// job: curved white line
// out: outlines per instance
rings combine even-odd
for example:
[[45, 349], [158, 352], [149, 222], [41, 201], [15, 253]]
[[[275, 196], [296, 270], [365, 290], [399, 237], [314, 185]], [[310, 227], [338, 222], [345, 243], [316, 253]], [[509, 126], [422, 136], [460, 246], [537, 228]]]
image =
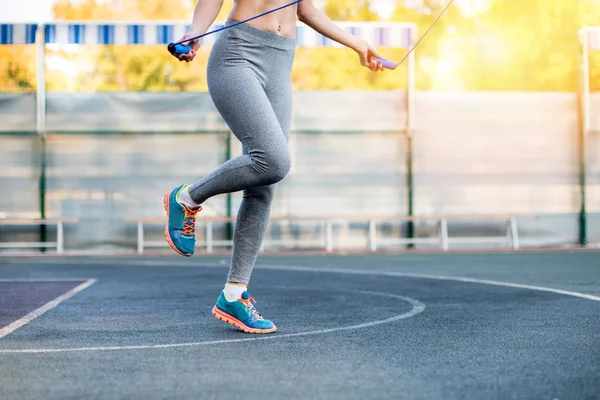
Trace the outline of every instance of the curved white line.
[[264, 340], [271, 340], [320, 334], [341, 331], [360, 329], [393, 322], [411, 317], [424, 311], [425, 305], [421, 302], [411, 298], [388, 293], [353, 290], [348, 290], [347, 292], [384, 296], [399, 299], [407, 302], [412, 305], [412, 309], [408, 312], [384, 319], [349, 326], [286, 334], [273, 334], [266, 336], [262, 336], [240, 339], [234, 339], [210, 341], [166, 344], [150, 345], [116, 346], [70, 348], [40, 349], [0, 349], [0, 354], [15, 353], [57, 353], [70, 352], [93, 351], [135, 350], [146, 349], [155, 349], [174, 348], [223, 344]]
[[600, 296], [596, 296], [588, 294], [553, 288], [507, 282], [472, 278], [412, 273], [356, 270], [329, 268], [286, 266], [263, 266], [256, 266], [260, 269], [289, 270], [303, 272], [317, 272], [340, 273], [362, 275], [371, 275], [397, 277], [405, 277], [427, 279], [451, 281], [482, 284], [516, 288], [546, 292], [581, 298], [594, 301], [600, 301]]
[[[336, 268], [309, 267], [303, 266], [258, 265], [254, 268], [260, 269], [283, 270], [288, 270], [306, 272], [318, 272], [339, 273], [361, 275], [371, 275], [397, 277], [404, 277], [452, 281], [518, 288], [552, 293], [581, 298], [594, 301], [600, 301], [600, 296], [553, 288], [508, 282], [473, 278], [426, 274], [385, 271], [372, 271]], [[224, 268], [228, 266], [221, 264], [213, 264], [207, 263], [200, 265], [170, 261], [168, 267], [174, 266], [179, 267], [200, 268], [204, 267], [217, 268]], [[165, 262], [155, 261], [135, 261], [123, 263], [129, 265], [166, 267]]]
[[[539, 286], [473, 278], [398, 272], [371, 271], [314, 267], [263, 265], [254, 268], [277, 270], [287, 270], [305, 272], [320, 272], [362, 275], [371, 275], [397, 277], [405, 277], [474, 283], [523, 289], [553, 293], [595, 301], [600, 301], [600, 297], [583, 293]], [[0, 350], [0, 354], [5, 353], [41, 353], [96, 350], [117, 350], [195, 346], [203, 345], [242, 342], [257, 340], [264, 340], [306, 335], [361, 328], [391, 322], [418, 314], [424, 310], [425, 306], [416, 300], [390, 294], [383, 294], [393, 297], [397, 297], [407, 301], [414, 301], [422, 305], [423, 309], [410, 315], [403, 314], [392, 318], [349, 327], [333, 328], [326, 330], [289, 334], [271, 336], [255, 338], [237, 339], [207, 342], [197, 342], [180, 344], [144, 346], [105, 347], [99, 348], [94, 347], [66, 349], [26, 349]], [[193, 265], [188, 263], [174, 262], [170, 261], [168, 266], [199, 268], [209, 267], [224, 268], [224, 264], [211, 264]], [[131, 262], [122, 262], [122, 264], [130, 265], [166, 267], [165, 262], [153, 261], [137, 261]], [[85, 263], [78, 259], [78, 264]], [[408, 314], [416, 310], [414, 307]], [[95, 259], [92, 263], [99, 263]], [[378, 292], [364, 292], [373, 294]]]
[[[389, 276], [394, 277], [404, 277], [428, 279], [452, 281], [483, 284], [516, 288], [546, 292], [581, 298], [593, 301], [600, 301], [600, 296], [553, 288], [539, 286], [500, 281], [473, 278], [426, 274], [397, 272], [375, 271], [355, 270], [339, 268], [328, 268], [296, 266], [257, 265], [255, 268], [262, 269], [285, 270], [312, 272], [345, 273], [347, 274]], [[212, 268], [227, 268], [225, 264], [206, 263], [199, 265], [168, 260], [168, 265], [161, 261], [119, 260], [120, 265], [164, 267], [176, 267], [199, 268], [207, 267]], [[93, 259], [89, 260], [61, 260], [59, 264], [98, 264], [102, 265], [102, 260]], [[47, 259], [40, 259], [35, 261], [36, 264], [57, 264], [57, 260]], [[28, 263], [31, 261], [18, 259], [13, 261], [20, 263]]]

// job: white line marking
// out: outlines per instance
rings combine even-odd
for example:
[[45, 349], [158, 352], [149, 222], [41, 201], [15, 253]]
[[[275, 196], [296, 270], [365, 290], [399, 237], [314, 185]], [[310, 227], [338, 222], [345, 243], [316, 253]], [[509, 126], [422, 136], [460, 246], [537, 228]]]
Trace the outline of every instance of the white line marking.
[[[597, 296], [583, 293], [533, 285], [464, 277], [459, 277], [440, 275], [383, 271], [354, 270], [339, 268], [330, 268], [295, 266], [258, 265], [254, 268], [260, 269], [283, 270], [288, 270], [304, 272], [316, 272], [339, 273], [362, 275], [371, 275], [428, 279], [452, 281], [518, 288], [552, 293], [581, 298], [594, 301], [600, 301], [600, 296]], [[122, 263], [128, 265], [152, 266], [161, 267], [182, 267], [201, 268], [205, 267], [214, 268], [224, 268], [229, 266], [221, 264], [212, 264], [208, 263], [200, 265], [178, 262], [169, 261], [167, 266], [165, 262], [155, 261], [138, 261], [133, 260], [129, 262]]]
[[26, 315], [0, 330], [0, 339], [8, 335], [24, 325], [30, 322], [41, 315], [55, 307], [62, 302], [87, 288], [96, 282], [96, 279], [89, 279], [65, 293]]
[[[342, 273], [362, 275], [377, 275], [382, 276], [405, 277], [474, 283], [517, 288], [546, 292], [581, 298], [594, 301], [600, 301], [600, 296], [565, 290], [540, 286], [473, 278], [412, 273], [377, 271], [353, 270], [337, 268], [306, 267], [294, 266], [258, 265], [254, 268], [261, 269], [287, 270], [314, 272]], [[204, 263], [200, 265], [169, 260], [161, 261], [154, 261], [126, 260], [118, 259], [119, 265], [140, 266], [171, 267], [177, 267], [200, 268], [206, 267], [213, 268], [225, 268], [229, 266], [223, 264], [218, 264]], [[89, 260], [60, 260], [61, 264], [97, 264], [110, 266], [110, 264], [101, 264], [106, 261], [102, 259], [98, 260], [91, 259]], [[35, 263], [46, 264], [56, 264], [56, 261], [49, 259], [44, 260], [36, 260]], [[23, 263], [30, 263], [31, 262], [23, 259]]]
[[409, 318], [422, 312], [425, 310], [425, 305], [421, 302], [411, 298], [388, 293], [352, 290], [347, 291], [352, 292], [371, 295], [385, 296], [406, 301], [412, 305], [412, 309], [408, 312], [384, 319], [349, 326], [286, 334], [271, 334], [267, 336], [262, 336], [240, 339], [234, 339], [210, 341], [166, 344], [98, 347], [65, 348], [45, 349], [12, 349], [0, 350], [0, 354], [5, 353], [52, 353], [94, 351], [132, 350], [149, 349], [179, 348], [183, 347], [200, 346], [244, 342], [279, 339], [328, 333], [342, 331], [366, 328]]
[[499, 281], [471, 278], [424, 274], [396, 272], [376, 271], [369, 271], [342, 269], [326, 268], [301, 267], [291, 266], [267, 266], [263, 265], [255, 267], [262, 269], [287, 270], [311, 272], [345, 273], [349, 274], [366, 275], [372, 275], [398, 277], [405, 277], [427, 279], [453, 281], [491, 285], [518, 288], [552, 293], [581, 298], [594, 301], [600, 301], [600, 296], [596, 296], [588, 294], [546, 287]]
[[[552, 288], [514, 283], [480, 279], [473, 278], [411, 273], [355, 270], [328, 268], [292, 266], [274, 266], [262, 265], [254, 268], [277, 270], [307, 272], [320, 272], [378, 276], [403, 277], [452, 281], [518, 288], [523, 289], [546, 292], [581, 298], [594, 301], [600, 301], [600, 297], [582, 293]], [[386, 323], [416, 315], [424, 310], [425, 306], [416, 300], [390, 294], [383, 294], [393, 297], [401, 298], [407, 301], [413, 301], [423, 305], [419, 312], [415, 305], [411, 312], [387, 319], [349, 327], [333, 328], [326, 330], [269, 336], [265, 337], [202, 342], [156, 345], [73, 348], [51, 349], [24, 349], [0, 350], [0, 354], [5, 353], [48, 353], [59, 352], [82, 351], [119, 350], [153, 349], [233, 343], [260, 340], [265, 340], [307, 335], [362, 328]], [[223, 268], [227, 266], [220, 264], [208, 264], [196, 265], [185, 263], [169, 261], [168, 265], [159, 261], [143, 261], [125, 262], [121, 259], [120, 264], [146, 266], [169, 267], [214, 268]], [[89, 263], [99, 263], [97, 260]]]
[[600, 296], [596, 296], [578, 292], [568, 291], [560, 289], [544, 287], [532, 285], [504, 282], [471, 278], [457, 277], [453, 277], [438, 275], [428, 275], [412, 274], [413, 277], [430, 279], [445, 280], [452, 280], [462, 282], [485, 284], [490, 285], [510, 287], [547, 292], [586, 299], [594, 301], [600, 301]]

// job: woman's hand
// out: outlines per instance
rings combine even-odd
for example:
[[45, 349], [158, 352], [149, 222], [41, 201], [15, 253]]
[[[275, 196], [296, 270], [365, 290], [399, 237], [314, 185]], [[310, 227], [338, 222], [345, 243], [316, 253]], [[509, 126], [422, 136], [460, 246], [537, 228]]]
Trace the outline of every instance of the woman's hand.
[[314, 6], [313, 0], [303, 0], [298, 5], [297, 13], [299, 20], [312, 28], [319, 33], [328, 38], [356, 51], [360, 59], [360, 64], [374, 71], [380, 71], [384, 69], [381, 63], [374, 60], [376, 58], [383, 58], [371, 44], [361, 39], [350, 34], [335, 24], [322, 10], [318, 9]]
[[[180, 41], [205, 33], [215, 20], [223, 4], [223, 0], [209, 0], [207, 1], [198, 1], [194, 10], [191, 26], [188, 33], [181, 38]], [[191, 46], [193, 48], [186, 54], [174, 55], [178, 60], [189, 62], [194, 59], [200, 46], [200, 39], [184, 42], [183, 45]]]
[[355, 49], [359, 57], [361, 65], [370, 69], [373, 71], [381, 71], [384, 69], [381, 62], [375, 61], [375, 58], [383, 58], [377, 51], [374, 46], [365, 41], [361, 41], [361, 42]]
[[[196, 57], [197, 51], [201, 46], [199, 38], [191, 41], [180, 43], [185, 46], [191, 46], [192, 48], [187, 54], [183, 54], [173, 55], [181, 61], [190, 62]], [[182, 41], [188, 38], [193, 37], [198, 35], [198, 33], [193, 32], [189, 32], [181, 38], [178, 42]]]

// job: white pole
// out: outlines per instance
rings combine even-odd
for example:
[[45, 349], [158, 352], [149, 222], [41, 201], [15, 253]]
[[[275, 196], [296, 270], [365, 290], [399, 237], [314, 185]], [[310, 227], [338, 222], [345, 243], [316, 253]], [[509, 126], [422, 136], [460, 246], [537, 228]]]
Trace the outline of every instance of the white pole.
[[509, 222], [512, 241], [512, 246], [514, 250], [518, 250], [520, 247], [519, 239], [518, 234], [518, 223], [516, 218], [511, 218]]
[[37, 132], [39, 136], [44, 136], [46, 132], [46, 88], [45, 65], [46, 36], [45, 33], [45, 25], [41, 24], [37, 28], [36, 34], [37, 50], [37, 101], [36, 105], [37, 127]]
[[[405, 130], [407, 150], [407, 186], [408, 216], [413, 219], [414, 215], [414, 145], [413, 136], [414, 114], [415, 71], [415, 50], [409, 54], [407, 68], [407, 80], [406, 113], [407, 111]], [[414, 42], [417, 35], [417, 27], [413, 26], [410, 30], [410, 38], [409, 49], [412, 48]], [[414, 239], [414, 220], [409, 220], [409, 238]], [[411, 246], [415, 244], [413, 239]]]
[[374, 253], [377, 249], [376, 238], [376, 222], [372, 220], [368, 221], [369, 227], [369, 237], [370, 251]]
[[329, 253], [333, 251], [333, 231], [332, 222], [328, 220], [326, 223], [326, 251]]
[[[408, 58], [407, 71], [407, 109], [406, 130], [406, 134], [410, 137], [412, 137], [412, 130], [414, 123], [414, 109], [415, 79], [415, 51], [410, 53]], [[417, 28], [412, 26], [411, 31], [411, 35], [410, 46], [412, 47], [415, 38], [417, 34]]]
[[589, 51], [589, 38], [588, 34], [589, 30], [584, 28], [580, 31], [583, 51], [582, 54], [582, 66], [583, 92], [582, 97], [583, 105], [583, 122], [584, 136], [586, 138], [591, 128], [591, 117], [590, 113], [591, 107], [590, 84], [590, 74]]
[[447, 220], [443, 217], [440, 221], [440, 234], [442, 250], [446, 252], [449, 248], [448, 231]]
[[213, 222], [209, 221], [206, 224], [206, 250], [208, 254], [214, 253], [213, 252], [213, 234], [212, 223]]
[[57, 221], [57, 254], [62, 254], [64, 250], [64, 237], [63, 224], [60, 220], [58, 223]]
[[144, 233], [143, 222], [139, 221], [138, 220], [137, 229], [137, 236], [138, 234], [137, 240], [138, 244], [137, 248], [138, 254], [143, 254], [144, 244]]

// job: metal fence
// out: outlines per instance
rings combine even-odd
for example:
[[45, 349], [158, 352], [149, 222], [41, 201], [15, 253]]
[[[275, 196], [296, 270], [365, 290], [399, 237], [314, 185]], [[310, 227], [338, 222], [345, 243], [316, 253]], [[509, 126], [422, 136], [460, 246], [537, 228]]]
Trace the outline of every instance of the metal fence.
[[[391, 92], [296, 92], [290, 145], [294, 164], [288, 177], [278, 187], [273, 212], [274, 217], [388, 216], [474, 216], [474, 221], [447, 221], [449, 236], [497, 237], [506, 233], [505, 222], [477, 216], [492, 215], [519, 216], [518, 232], [522, 246], [593, 244], [600, 243], [600, 143], [599, 94], [513, 93], [465, 93], [415, 92], [410, 81], [408, 89]], [[162, 216], [161, 194], [182, 182], [190, 182], [216, 168], [224, 160], [241, 152], [206, 93], [50, 93], [13, 90], [0, 95], [0, 217], [78, 217], [79, 223], [65, 225], [66, 250], [131, 250], [137, 248], [137, 225], [126, 218]], [[385, 221], [374, 226], [355, 219], [338, 221], [331, 227], [331, 240], [338, 249], [370, 248], [369, 237], [373, 229], [380, 240], [406, 238], [435, 239], [440, 232], [436, 221]], [[116, 33], [105, 37], [110, 42], [136, 40], [127, 24], [117, 28], [78, 28], [80, 24], [70, 23], [41, 30], [27, 27], [19, 34], [30, 44], [32, 35], [54, 35], [50, 40], [62, 43], [87, 43], [105, 36], [90, 33], [113, 29]], [[273, 248], [312, 247], [306, 243], [321, 243], [327, 233], [322, 221], [272, 222], [268, 233]], [[239, 193], [209, 200], [203, 216], [233, 216], [240, 200]], [[36, 227], [0, 226], [0, 241], [36, 240], [55, 231], [38, 231]], [[214, 240], [228, 240], [232, 227], [224, 221], [214, 225]], [[361, 25], [382, 41], [389, 40], [390, 27]], [[161, 240], [162, 226], [150, 225], [145, 233], [149, 241]], [[1, 28], [0, 42], [6, 43], [18, 36]], [[312, 45], [332, 45], [313, 36], [306, 43]], [[170, 42], [177, 32], [167, 29], [162, 41]], [[388, 248], [404, 248], [406, 243], [390, 240]], [[45, 88], [43, 74], [38, 75], [38, 87]], [[587, 34], [588, 51], [597, 49]], [[44, 61], [46, 52], [38, 47], [38, 54]], [[416, 247], [431, 246], [423, 239]], [[409, 25], [406, 37], [415, 37]]]
[[[295, 108], [290, 146], [293, 160], [292, 170], [278, 188], [273, 209], [273, 217], [388, 216], [408, 216], [412, 200], [414, 215], [520, 215], [519, 234], [522, 246], [577, 244], [580, 238], [580, 217], [577, 101], [575, 95], [546, 93], [416, 93], [411, 168], [409, 172], [409, 138], [404, 130], [395, 129], [407, 119], [401, 93], [295, 92]], [[215, 113], [206, 93], [186, 94], [84, 94], [72, 96], [48, 96], [49, 110], [70, 110], [48, 118], [49, 125], [60, 121], [64, 130], [41, 137], [27, 133], [5, 134], [0, 137], [0, 186], [2, 190], [0, 209], [7, 216], [39, 216], [43, 200], [46, 217], [76, 217], [81, 222], [65, 226], [65, 245], [67, 249], [135, 250], [137, 225], [124, 218], [162, 216], [162, 193], [180, 183], [192, 181], [214, 169], [228, 157], [240, 154], [240, 148]], [[600, 242], [600, 171], [598, 135], [588, 137], [587, 169], [588, 237], [591, 242]], [[302, 242], [322, 240], [324, 232], [320, 221], [291, 223], [283, 222], [272, 224], [269, 237], [288, 243], [288, 247], [302, 247]], [[336, 249], [368, 248], [369, 225], [365, 222], [342, 221], [333, 226]], [[502, 222], [481, 220], [449, 222], [449, 235], [499, 235], [506, 229]], [[203, 213], [206, 217], [235, 215], [240, 195], [210, 199]], [[378, 238], [409, 237], [409, 222], [388, 222], [377, 226]], [[184, 115], [194, 132], [143, 132], [163, 122], [165, 131], [176, 116]], [[414, 237], [433, 238], [439, 234], [436, 222], [423, 221], [412, 224]], [[36, 238], [36, 229], [1, 228], [2, 240], [17, 240], [16, 233]], [[150, 224], [145, 231], [148, 241], [161, 240], [162, 226]], [[214, 240], [227, 240], [228, 224], [215, 224]], [[154, 111], [157, 104], [171, 104], [160, 116]], [[98, 132], [81, 132], [83, 126], [93, 126]], [[44, 187], [44, 198], [40, 198], [40, 186]]]

